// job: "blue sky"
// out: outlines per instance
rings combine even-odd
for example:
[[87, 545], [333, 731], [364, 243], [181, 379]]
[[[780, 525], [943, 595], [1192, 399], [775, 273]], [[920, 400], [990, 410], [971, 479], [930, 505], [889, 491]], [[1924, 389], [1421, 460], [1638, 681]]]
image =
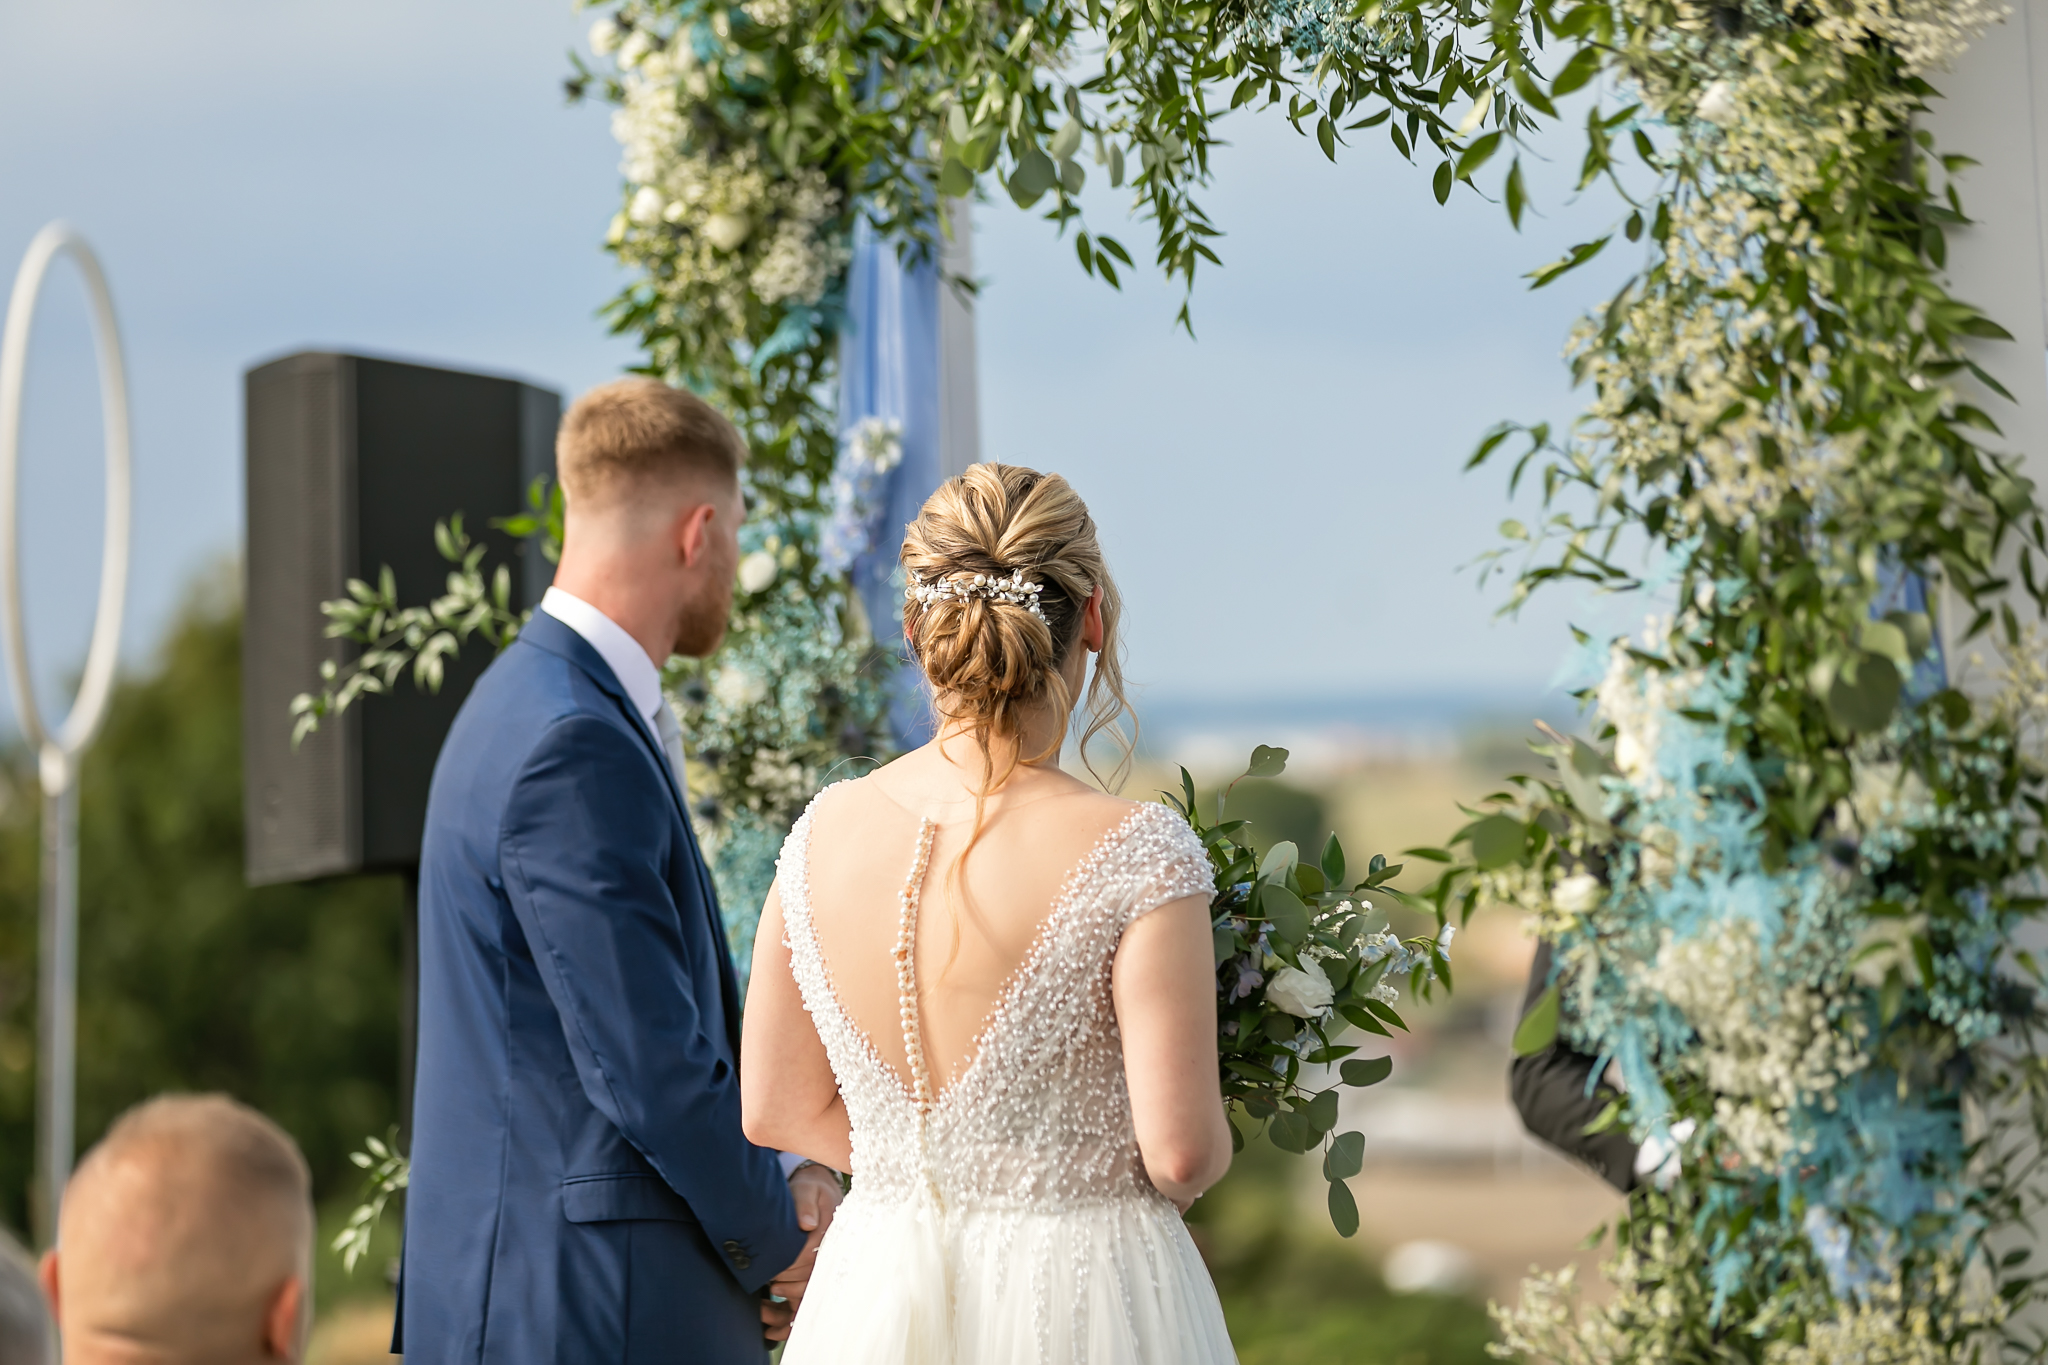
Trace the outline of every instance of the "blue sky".
[[[1617, 281], [1626, 261], [1531, 295], [1518, 277], [1611, 220], [1608, 201], [1565, 205], [1560, 166], [1532, 176], [1546, 215], [1515, 236], [1498, 208], [1463, 192], [1445, 209], [1376, 132], [1333, 167], [1278, 117], [1236, 115], [1209, 200], [1226, 266], [1199, 281], [1194, 342], [1171, 328], [1176, 292], [1139, 269], [1120, 295], [1081, 275], [1069, 244], [1003, 199], [978, 210], [984, 455], [1062, 470], [1089, 496], [1129, 600], [1131, 673], [1161, 699], [1534, 692], [1550, 678], [1566, 646], [1564, 598], [1502, 625], [1463, 565], [1489, 546], [1508, 506], [1502, 472], [1457, 473], [1475, 440], [1499, 417], [1567, 417], [1574, 408], [1558, 350], [1573, 315]], [[98, 0], [12, 0], [0, 14], [0, 271], [8, 274], [43, 221], [69, 218], [101, 251], [126, 331], [136, 413], [137, 525], [127, 651], [144, 657], [195, 574], [235, 553], [241, 537], [240, 373], [252, 361], [307, 346], [357, 349], [518, 375], [573, 393], [613, 375], [633, 358], [593, 317], [620, 279], [598, 245], [616, 201], [616, 154], [602, 106], [564, 107], [559, 79], [589, 20], [562, 0]], [[47, 709], [83, 656], [98, 556], [99, 432], [81, 290], [63, 273], [46, 295], [31, 372], [24, 497], [31, 644]], [[1122, 222], [1122, 198], [1092, 185], [1090, 217], [1145, 259], [1144, 229]]]

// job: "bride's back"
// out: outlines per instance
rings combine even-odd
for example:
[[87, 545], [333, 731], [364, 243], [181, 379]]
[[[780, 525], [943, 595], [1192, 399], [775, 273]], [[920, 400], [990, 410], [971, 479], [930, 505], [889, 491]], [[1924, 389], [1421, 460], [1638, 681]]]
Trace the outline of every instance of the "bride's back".
[[791, 828], [756, 942], [742, 1078], [749, 1138], [852, 1170], [855, 1183], [824, 1241], [784, 1359], [791, 1365], [898, 1365], [907, 1360], [1007, 1365], [1086, 1359], [1104, 1365], [1226, 1365], [1233, 1359], [1216, 1296], [1175, 1210], [1220, 1175], [1231, 1147], [1218, 1084], [1213, 952], [1208, 907], [1214, 872], [1201, 839], [1166, 805], [1117, 801], [1058, 769], [1057, 758], [1086, 675], [1092, 731], [1124, 709], [1116, 655], [1117, 598], [1085, 507], [1062, 478], [1013, 467], [977, 464], [936, 491], [904, 535], [905, 640], [932, 688], [942, 737], [866, 777], [827, 788]]
[[821, 955], [845, 1013], [908, 1090], [912, 1076], [905, 1049], [895, 952], [903, 919], [903, 895], [917, 861], [922, 821], [935, 823], [928, 868], [918, 888], [913, 957], [918, 1017], [932, 1088], [940, 1091], [973, 1061], [984, 1029], [1029, 957], [1069, 875], [1131, 814], [1133, 803], [1103, 795], [1055, 768], [1022, 768], [983, 804], [980, 836], [974, 840], [976, 768], [957, 768], [931, 745], [859, 781], [841, 784], [819, 802], [811, 815], [808, 855], [810, 909]]

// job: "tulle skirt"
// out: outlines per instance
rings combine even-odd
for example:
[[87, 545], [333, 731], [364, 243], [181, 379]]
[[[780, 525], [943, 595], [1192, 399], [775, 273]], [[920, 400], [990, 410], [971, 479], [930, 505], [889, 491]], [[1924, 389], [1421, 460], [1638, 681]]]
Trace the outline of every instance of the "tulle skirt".
[[1236, 1365], [1215, 1288], [1184, 1225], [1170, 1204], [1156, 1196], [1122, 1198], [1043, 1212], [980, 1208], [942, 1212], [934, 1200], [866, 1200], [858, 1187], [839, 1211], [824, 1241], [781, 1365], [1195, 1365]]

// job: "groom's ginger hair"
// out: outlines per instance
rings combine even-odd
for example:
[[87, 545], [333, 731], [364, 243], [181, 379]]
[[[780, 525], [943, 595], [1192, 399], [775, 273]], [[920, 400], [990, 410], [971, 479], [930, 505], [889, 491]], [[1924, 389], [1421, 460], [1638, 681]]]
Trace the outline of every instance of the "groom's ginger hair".
[[728, 419], [695, 394], [648, 377], [630, 377], [601, 385], [578, 398], [564, 418], [557, 439], [557, 471], [568, 501], [594, 511], [631, 499], [655, 483], [670, 485], [690, 477], [725, 483], [736, 480], [747, 455], [746, 444]]
[[60, 1215], [57, 1295], [67, 1360], [99, 1360], [105, 1350], [141, 1345], [165, 1362], [230, 1362], [260, 1360], [266, 1314], [288, 1278], [301, 1280], [300, 1343], [311, 1298], [311, 1262], [314, 1225], [308, 1168], [293, 1140], [271, 1120], [223, 1095], [165, 1095], [129, 1109], [81, 1162], [65, 1194]]

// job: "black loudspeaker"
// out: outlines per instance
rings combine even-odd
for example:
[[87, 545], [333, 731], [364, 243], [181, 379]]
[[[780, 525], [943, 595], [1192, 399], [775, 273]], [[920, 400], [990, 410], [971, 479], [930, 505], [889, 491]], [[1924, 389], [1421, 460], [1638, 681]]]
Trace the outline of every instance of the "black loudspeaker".
[[435, 694], [415, 689], [408, 672], [388, 694], [364, 698], [293, 748], [290, 703], [297, 694], [318, 689], [320, 664], [350, 659], [357, 646], [326, 637], [320, 602], [342, 596], [350, 577], [373, 582], [386, 565], [394, 572], [401, 605], [422, 604], [443, 593], [449, 568], [433, 542], [435, 522], [460, 512], [471, 538], [490, 544], [488, 564], [511, 562], [516, 605], [535, 606], [553, 574], [537, 543], [520, 546], [488, 523], [524, 510], [530, 482], [553, 471], [560, 395], [513, 380], [342, 354], [307, 352], [259, 365], [246, 373], [246, 537], [243, 720], [247, 878], [251, 885], [417, 867], [431, 770], [458, 706], [493, 655], [489, 644], [473, 636]]

